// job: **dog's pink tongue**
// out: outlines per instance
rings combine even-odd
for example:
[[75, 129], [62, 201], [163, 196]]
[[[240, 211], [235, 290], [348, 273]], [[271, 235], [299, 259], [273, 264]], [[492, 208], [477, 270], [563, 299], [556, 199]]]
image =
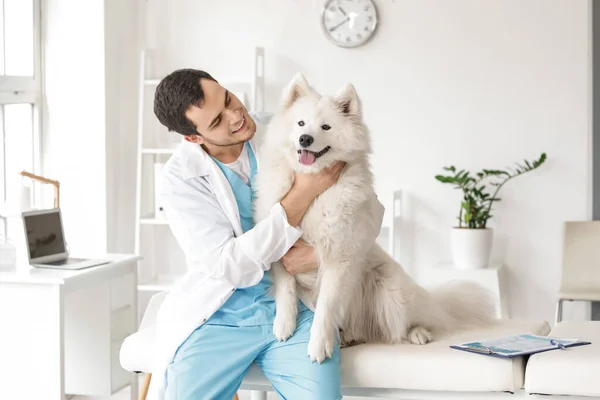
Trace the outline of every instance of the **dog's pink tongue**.
[[315, 155], [311, 152], [304, 150], [303, 149], [300, 155], [300, 163], [304, 165], [311, 165], [314, 163], [315, 159]]

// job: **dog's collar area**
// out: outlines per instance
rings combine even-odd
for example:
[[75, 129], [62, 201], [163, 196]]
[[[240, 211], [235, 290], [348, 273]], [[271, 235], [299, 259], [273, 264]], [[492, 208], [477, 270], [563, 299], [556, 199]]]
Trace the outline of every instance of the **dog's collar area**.
[[304, 149], [298, 150], [297, 151], [299, 155], [304, 151], [311, 153], [315, 156], [315, 159], [320, 157], [326, 153], [331, 149], [331, 146], [326, 146], [325, 148], [318, 152], [314, 152], [309, 150]]

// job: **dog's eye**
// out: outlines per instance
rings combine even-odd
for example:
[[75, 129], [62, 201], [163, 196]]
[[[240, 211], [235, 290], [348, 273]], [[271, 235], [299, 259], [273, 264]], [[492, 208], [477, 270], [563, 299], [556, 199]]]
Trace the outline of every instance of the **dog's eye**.
[[325, 124], [323, 126], [322, 124], [322, 129], [327, 131], [328, 130], [332, 128], [328, 125], [326, 124]]
[[304, 126], [305, 124], [303, 120], [300, 120], [298, 123], [299, 126]]

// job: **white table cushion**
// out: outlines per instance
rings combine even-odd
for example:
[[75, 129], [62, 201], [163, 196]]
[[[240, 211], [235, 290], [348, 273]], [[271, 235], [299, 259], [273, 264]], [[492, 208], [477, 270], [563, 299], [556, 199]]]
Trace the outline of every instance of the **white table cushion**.
[[[450, 345], [470, 341], [524, 333], [531, 333], [545, 335], [551, 330], [547, 322], [511, 320], [503, 320], [499, 325], [491, 329], [466, 332], [443, 338], [422, 346], [410, 344], [388, 345], [365, 344], [342, 349], [341, 353], [342, 384], [343, 388], [369, 388], [441, 391], [474, 392], [514, 392], [523, 388], [524, 380], [524, 358], [520, 357], [510, 360], [465, 352], [449, 348]], [[257, 366], [253, 364], [244, 380], [245, 385], [270, 385]]]
[[549, 336], [559, 338], [567, 338], [580, 339], [592, 342], [592, 344], [563, 350], [556, 350], [535, 354], [530, 357], [527, 367], [526, 374], [525, 390], [531, 394], [564, 395], [591, 396], [600, 396], [600, 321], [562, 321], [550, 332]]

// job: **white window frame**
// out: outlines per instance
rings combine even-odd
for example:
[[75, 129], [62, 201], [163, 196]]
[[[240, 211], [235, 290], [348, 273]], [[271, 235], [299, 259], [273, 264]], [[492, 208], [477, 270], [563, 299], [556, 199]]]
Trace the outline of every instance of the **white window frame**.
[[[28, 103], [33, 105], [33, 160], [34, 164], [32, 173], [40, 174], [42, 162], [41, 155], [42, 122], [43, 98], [42, 51], [41, 0], [33, 0], [33, 7], [34, 69], [34, 73], [33, 77], [14, 76], [0, 75], [0, 106], [11, 104]], [[0, 203], [4, 202], [7, 188], [5, 145], [4, 126], [0, 126], [0, 154], [2, 157], [2, 162], [0, 162], [0, 177], [2, 181], [0, 187]], [[32, 201], [36, 201], [39, 195], [33, 186]], [[3, 20], [0, 20], [0, 29], [4, 29], [3, 24]], [[0, 108], [0, 117], [2, 112], [3, 108]], [[3, 1], [0, 6], [3, 6]]]

